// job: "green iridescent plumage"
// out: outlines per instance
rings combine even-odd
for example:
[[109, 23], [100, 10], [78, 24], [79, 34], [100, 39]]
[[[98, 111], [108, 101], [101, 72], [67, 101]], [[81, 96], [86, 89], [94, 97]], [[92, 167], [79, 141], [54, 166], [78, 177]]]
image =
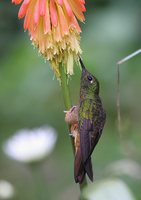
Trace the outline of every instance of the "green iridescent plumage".
[[79, 110], [79, 117], [87, 119], [92, 119], [93, 117], [93, 105], [95, 107], [97, 106], [92, 104], [94, 103], [90, 100], [92, 99], [87, 99], [87, 101], [82, 101], [81, 106]]
[[86, 69], [80, 58], [80, 61], [82, 68], [81, 84], [80, 89], [80, 100], [78, 116], [79, 125], [80, 143], [80, 148], [81, 156], [79, 155], [78, 159], [76, 154], [76, 160], [78, 164], [78, 160], [82, 163], [78, 165], [79, 169], [76, 164], [75, 167], [75, 181], [80, 183], [83, 182], [84, 177], [86, 172], [87, 174], [92, 181], [93, 179], [93, 173], [91, 159], [91, 155], [102, 133], [103, 128], [105, 123], [106, 117], [105, 111], [104, 111], [101, 100], [99, 96], [99, 83], [95, 76], [94, 76], [89, 72]]

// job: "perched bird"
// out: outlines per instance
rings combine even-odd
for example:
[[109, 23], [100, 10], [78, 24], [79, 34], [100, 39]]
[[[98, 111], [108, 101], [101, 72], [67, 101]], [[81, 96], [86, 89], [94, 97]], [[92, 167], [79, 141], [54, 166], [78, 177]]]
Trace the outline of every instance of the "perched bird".
[[82, 69], [81, 81], [80, 88], [80, 100], [78, 105], [77, 106], [73, 106], [70, 110], [66, 112], [65, 120], [70, 126], [71, 135], [74, 137], [75, 153], [74, 170], [74, 174], [75, 182], [78, 183], [82, 183], [86, 173], [92, 182], [93, 180], [93, 172], [91, 160], [91, 155], [96, 145], [97, 144], [102, 133], [103, 128], [105, 123], [106, 117], [105, 111], [104, 111], [101, 100], [99, 96], [99, 83], [95, 76], [94, 76], [89, 72], [88, 72], [83, 63], [81, 59], [80, 58], [80, 62]]
[[88, 72], [80, 57], [80, 62], [82, 69], [81, 81], [80, 88], [80, 100], [78, 114], [78, 128], [80, 136], [80, 150], [76, 153], [75, 157], [74, 172], [75, 181], [81, 183], [82, 183], [85, 176], [86, 173], [92, 182], [93, 180], [93, 172], [91, 160], [91, 155], [96, 145], [97, 144], [102, 133], [103, 128], [106, 120], [106, 114], [103, 108], [101, 100], [99, 96], [99, 83], [96, 77], [89, 72]]

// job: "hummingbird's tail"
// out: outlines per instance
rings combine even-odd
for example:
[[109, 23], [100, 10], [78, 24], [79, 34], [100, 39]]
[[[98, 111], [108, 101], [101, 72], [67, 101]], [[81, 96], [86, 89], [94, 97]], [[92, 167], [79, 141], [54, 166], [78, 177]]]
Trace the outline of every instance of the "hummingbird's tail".
[[76, 153], [75, 157], [74, 166], [74, 175], [75, 181], [76, 183], [80, 183], [81, 184], [83, 182], [86, 172], [91, 181], [93, 181], [93, 173], [91, 159], [90, 157], [85, 164], [83, 164], [82, 159], [81, 151], [80, 148], [79, 148]]
[[87, 161], [85, 165], [84, 163], [84, 167], [87, 174], [90, 180], [93, 182], [93, 171], [92, 167], [91, 156]]

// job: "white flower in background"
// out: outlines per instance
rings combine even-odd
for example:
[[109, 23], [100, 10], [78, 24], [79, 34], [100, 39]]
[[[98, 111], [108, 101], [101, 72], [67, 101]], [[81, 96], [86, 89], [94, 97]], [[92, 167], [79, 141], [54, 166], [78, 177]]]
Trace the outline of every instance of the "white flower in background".
[[130, 190], [126, 184], [121, 180], [117, 179], [106, 179], [108, 180], [104, 180], [97, 182], [96, 182], [85, 189], [84, 192], [83, 196], [89, 200], [135, 200], [135, 199], [132, 194]]
[[57, 139], [57, 135], [56, 131], [52, 128], [47, 126], [43, 126], [43, 127], [32, 129], [22, 129], [17, 132], [4, 143], [3, 148], [3, 149], [5, 153], [6, 154], [13, 159], [23, 162], [32, 162], [37, 161], [44, 158], [44, 157], [49, 155], [52, 151], [53, 150]]
[[0, 180], [0, 199], [4, 200], [5, 199], [9, 199], [13, 197], [15, 192], [14, 190], [14, 186], [13, 188], [12, 184], [5, 180]]
[[123, 160], [119, 160], [112, 163], [106, 167], [106, 171], [108, 174], [115, 175], [125, 175], [130, 177], [133, 178], [140, 180], [141, 180], [141, 167], [138, 163], [133, 160], [129, 159], [121, 159]]

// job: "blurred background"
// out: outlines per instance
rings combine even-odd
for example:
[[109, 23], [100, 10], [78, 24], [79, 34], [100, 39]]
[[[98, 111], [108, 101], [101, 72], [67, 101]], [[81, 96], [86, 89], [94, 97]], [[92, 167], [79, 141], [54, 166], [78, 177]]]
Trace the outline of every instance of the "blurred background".
[[[6, 180], [12, 184], [15, 190], [15, 195], [10, 199], [17, 200], [47, 199], [52, 200], [74, 200], [78, 199], [79, 191], [79, 186], [74, 183], [73, 174], [73, 156], [67, 129], [64, 119], [64, 106], [60, 86], [57, 80], [55, 79], [50, 67], [32, 46], [27, 32], [24, 32], [22, 26], [23, 20], [18, 21], [17, 16], [19, 6], [12, 5], [10, 0], [1, 0], [0, 5], [0, 180]], [[86, 0], [87, 11], [85, 24], [81, 24], [82, 29], [81, 40], [81, 46], [83, 50], [83, 60], [89, 71], [95, 74], [100, 82], [101, 88], [101, 95], [107, 114], [107, 122], [100, 141], [93, 154], [94, 174], [96, 181], [111, 177], [116, 177], [124, 181], [128, 186], [136, 199], [141, 199], [141, 194], [140, 190], [141, 184], [141, 94], [140, 90], [141, 86], [141, 80], [140, 76], [141, 70], [141, 54], [135, 57], [131, 60], [120, 66], [121, 83], [120, 81], [122, 132], [120, 138], [117, 128], [116, 97], [117, 86], [116, 82], [117, 78], [117, 69], [116, 62], [131, 53], [141, 48], [141, 0], [98, 0], [92, 1]], [[5, 155], [2, 149], [3, 143], [16, 132], [21, 129], [26, 128], [30, 129], [40, 127], [46, 124], [53, 127], [58, 132], [58, 137], [56, 145], [51, 155], [35, 164], [25, 164], [14, 160]], [[74, 74], [70, 81], [70, 88], [73, 105], [77, 104], [79, 98], [80, 70], [76, 65]]]

